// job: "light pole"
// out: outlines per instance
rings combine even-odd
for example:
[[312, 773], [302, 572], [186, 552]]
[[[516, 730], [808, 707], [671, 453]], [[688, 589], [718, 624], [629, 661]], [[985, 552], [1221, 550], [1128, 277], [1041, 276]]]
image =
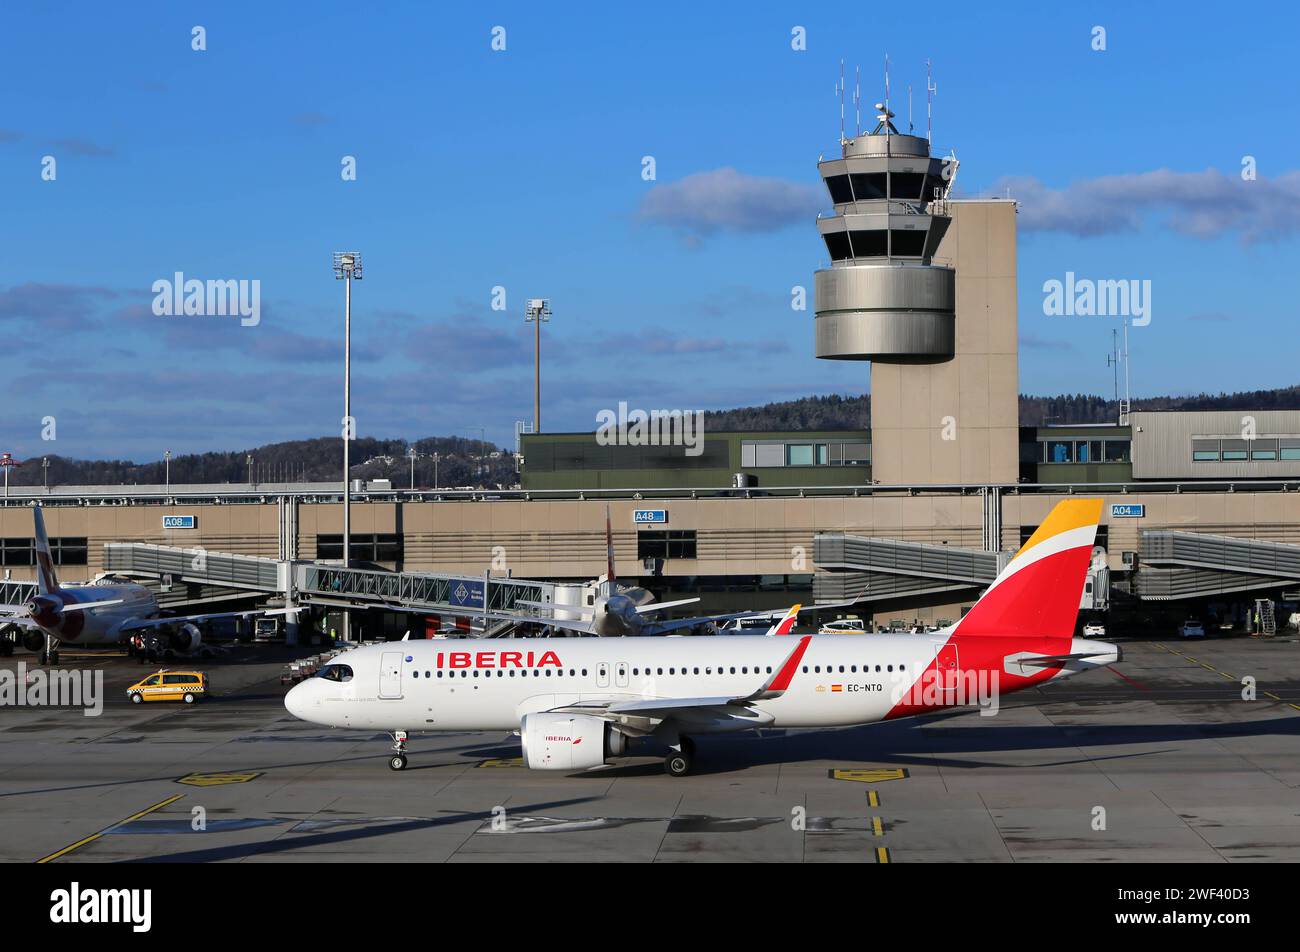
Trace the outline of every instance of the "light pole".
[[48, 473], [49, 462], [48, 457], [43, 457], [42, 461], [43, 473], [43, 479], [45, 491], [48, 493], [49, 488]]
[[6, 500], [9, 495], [9, 472], [12, 467], [20, 465], [19, 461], [13, 459], [10, 453], [3, 453], [0, 457], [0, 465], [4, 470], [4, 493]]
[[[350, 469], [350, 443], [356, 433], [350, 409], [350, 351], [351, 291], [353, 279], [362, 280], [363, 274], [360, 252], [334, 252], [333, 265], [335, 279], [345, 281], [344, 399], [343, 428], [343, 566], [350, 567], [350, 496], [351, 492]], [[350, 614], [345, 610], [342, 618], [344, 641], [350, 641]]]
[[170, 496], [170, 461], [171, 455], [170, 450], [165, 450], [164, 454], [165, 466], [165, 491], [166, 495]]
[[248, 480], [250, 488], [253, 488], [253, 467], [254, 459], [250, 454], [246, 454], [246, 462], [248, 469]]
[[410, 490], [414, 491], [415, 487], [415, 465], [418, 455], [413, 444], [409, 449], [407, 454], [410, 461]]
[[542, 323], [549, 322], [551, 314], [548, 299], [528, 299], [526, 303], [526, 323], [533, 323], [535, 327], [535, 376], [534, 399], [534, 432], [540, 432], [540, 332]]
[[440, 459], [440, 454], [435, 451], [433, 455], [434, 465], [434, 489], [439, 488], [439, 478], [438, 467]]
[[360, 252], [335, 252], [333, 258], [334, 278], [345, 281], [344, 402], [343, 429], [343, 560], [345, 567], [350, 565], [350, 442], [355, 436], [350, 406], [350, 336], [351, 288], [353, 279], [361, 280], [363, 276]]

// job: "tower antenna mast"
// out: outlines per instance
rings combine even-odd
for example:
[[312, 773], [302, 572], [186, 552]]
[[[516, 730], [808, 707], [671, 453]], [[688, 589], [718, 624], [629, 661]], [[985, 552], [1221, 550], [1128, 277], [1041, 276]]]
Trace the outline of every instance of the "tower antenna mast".
[[884, 70], [885, 90], [885, 110], [889, 111], [890, 95], [889, 64], [889, 56], [886, 52]]
[[937, 84], [933, 83], [932, 78], [932, 66], [931, 62], [928, 58], [926, 62], [927, 70], [927, 141], [932, 144], [932, 104], [933, 98], [937, 93]]
[[855, 135], [860, 137], [861, 133], [860, 105], [861, 101], [860, 86], [860, 66], [855, 66], [855, 91], [853, 99], [855, 107]]
[[836, 93], [840, 101], [840, 109], [841, 131], [840, 141], [842, 146], [845, 144], [845, 114], [844, 97], [845, 91], [844, 68], [844, 62], [842, 58], [840, 77], [837, 86]]

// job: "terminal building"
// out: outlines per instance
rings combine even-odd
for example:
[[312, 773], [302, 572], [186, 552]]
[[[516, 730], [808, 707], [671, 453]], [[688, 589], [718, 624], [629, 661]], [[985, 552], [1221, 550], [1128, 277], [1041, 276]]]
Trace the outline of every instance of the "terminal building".
[[[351, 509], [354, 575], [324, 569], [342, 556], [342, 488], [339, 484], [191, 487], [59, 487], [46, 491], [13, 490], [0, 509], [0, 565], [13, 586], [31, 578], [31, 515], [25, 508], [39, 499], [66, 579], [117, 570], [167, 579], [194, 599], [277, 594], [336, 610], [350, 604], [391, 615], [386, 631], [409, 626], [410, 613], [454, 615], [458, 592], [486, 585], [471, 596], [498, 605], [553, 596], [549, 583], [588, 581], [605, 573], [605, 510], [610, 512], [620, 582], [644, 585], [662, 598], [700, 594], [706, 611], [781, 608], [793, 602], [856, 602], [834, 614], [855, 614], [877, 625], [937, 624], [959, 618], [1060, 498], [1081, 493], [1106, 499], [1086, 607], [1170, 627], [1189, 616], [1243, 623], [1258, 611], [1283, 626], [1300, 592], [1300, 411], [1133, 412], [1111, 425], [1020, 426], [1015, 203], [1009, 200], [956, 200], [949, 194], [956, 161], [931, 157], [928, 139], [897, 132], [886, 109], [873, 132], [842, 141], [841, 155], [819, 164], [833, 210], [816, 221], [828, 263], [814, 274], [815, 308], [810, 344], [819, 359], [859, 361], [872, 398], [870, 426], [855, 431], [705, 432], [699, 455], [662, 445], [603, 445], [595, 433], [540, 433], [521, 436], [518, 490], [357, 492]], [[200, 573], [185, 554], [200, 550], [232, 557]]]

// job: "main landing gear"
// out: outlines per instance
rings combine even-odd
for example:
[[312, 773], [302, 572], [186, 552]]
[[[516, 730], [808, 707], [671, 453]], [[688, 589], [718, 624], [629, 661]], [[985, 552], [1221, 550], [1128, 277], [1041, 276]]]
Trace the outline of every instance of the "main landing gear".
[[395, 731], [393, 735], [395, 743], [392, 748], [394, 752], [389, 761], [389, 766], [391, 770], [398, 771], [405, 769], [407, 765], [406, 748], [406, 743], [408, 735], [406, 731]]
[[59, 661], [58, 642], [47, 635], [45, 641], [45, 646], [38, 656], [38, 662], [41, 666], [52, 665], [58, 665]]
[[671, 749], [665, 760], [665, 770], [670, 776], [679, 777], [687, 775], [692, 769], [695, 752], [695, 744], [689, 737], [679, 737], [678, 745]]

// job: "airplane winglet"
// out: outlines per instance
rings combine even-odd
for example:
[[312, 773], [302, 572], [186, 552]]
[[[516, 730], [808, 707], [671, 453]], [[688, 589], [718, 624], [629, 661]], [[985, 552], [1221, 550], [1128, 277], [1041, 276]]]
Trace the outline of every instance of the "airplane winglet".
[[798, 615], [802, 609], [802, 604], [795, 604], [787, 612], [780, 621], [773, 625], [766, 633], [767, 636], [783, 636], [791, 634], [798, 619]]

